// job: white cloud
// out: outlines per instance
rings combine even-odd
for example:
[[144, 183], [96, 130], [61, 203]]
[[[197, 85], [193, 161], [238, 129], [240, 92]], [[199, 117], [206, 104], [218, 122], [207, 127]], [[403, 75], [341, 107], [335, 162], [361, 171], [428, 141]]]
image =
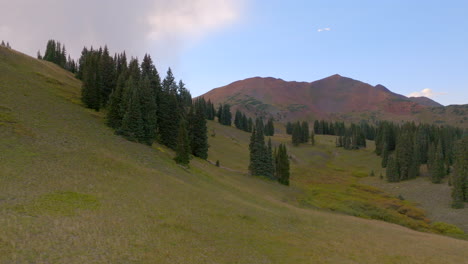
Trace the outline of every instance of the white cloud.
[[418, 97], [425, 96], [423, 97], [433, 98], [439, 95], [443, 95], [447, 93], [438, 92], [434, 92], [432, 89], [428, 88], [426, 88], [422, 90], [417, 92], [414, 92], [408, 95], [408, 97]]
[[320, 28], [316, 31], [318, 32], [329, 31], [332, 29], [330, 28], [326, 27], [328, 28]]
[[161, 9], [159, 5], [154, 6], [153, 10], [146, 20], [150, 26], [150, 31], [147, 36], [153, 40], [158, 40], [163, 39], [171, 35], [194, 37], [200, 37], [214, 30], [219, 29], [236, 21], [240, 16], [240, 10], [239, 1], [223, 1], [201, 0], [195, 1], [169, 1], [164, 4], [164, 8]]

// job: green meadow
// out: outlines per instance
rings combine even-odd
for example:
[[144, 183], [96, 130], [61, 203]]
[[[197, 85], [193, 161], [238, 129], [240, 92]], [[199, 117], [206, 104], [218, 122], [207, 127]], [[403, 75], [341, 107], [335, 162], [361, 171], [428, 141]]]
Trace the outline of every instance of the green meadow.
[[[291, 186], [287, 187], [274, 182], [247, 174], [249, 133], [210, 122], [208, 134], [210, 147], [208, 161], [192, 158], [189, 169], [175, 164], [172, 151], [158, 144], [151, 147], [130, 142], [116, 135], [105, 124], [104, 114], [86, 109], [80, 104], [80, 82], [69, 73], [50, 63], [38, 60], [0, 47], [0, 263], [464, 263], [468, 258], [468, 241], [447, 236], [441, 233], [464, 238], [457, 228], [444, 224], [434, 224], [423, 210], [410, 201], [399, 199], [396, 195], [361, 183], [374, 170], [376, 179], [380, 173], [379, 159], [372, 153], [372, 141], [367, 149], [350, 151], [335, 148], [334, 136], [316, 136], [316, 146], [304, 145], [295, 148], [289, 144], [290, 138], [280, 133], [272, 138], [274, 145], [287, 141], [291, 159]], [[221, 167], [213, 165], [218, 159]]]

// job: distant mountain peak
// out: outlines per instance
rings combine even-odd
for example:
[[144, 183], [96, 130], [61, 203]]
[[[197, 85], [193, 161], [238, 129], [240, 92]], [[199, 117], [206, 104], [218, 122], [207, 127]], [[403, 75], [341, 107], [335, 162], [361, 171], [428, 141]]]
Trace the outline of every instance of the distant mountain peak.
[[339, 74], [335, 74], [313, 82], [285, 81], [281, 79], [270, 77], [255, 77], [236, 82], [213, 90], [203, 95], [204, 99], [209, 99], [216, 104], [221, 103], [229, 103], [234, 111], [238, 109], [253, 116], [269, 116], [274, 117], [278, 120], [297, 120], [302, 119], [333, 118], [345, 114], [359, 115], [372, 113], [384, 116], [404, 116], [408, 117], [429, 107], [439, 106], [441, 105], [427, 98], [409, 98], [391, 91], [381, 84], [375, 86], [348, 77], [344, 77]]

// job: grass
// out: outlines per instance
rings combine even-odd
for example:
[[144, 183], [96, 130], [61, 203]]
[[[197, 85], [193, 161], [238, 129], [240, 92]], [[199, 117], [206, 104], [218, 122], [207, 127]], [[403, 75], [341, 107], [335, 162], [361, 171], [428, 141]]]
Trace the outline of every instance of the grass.
[[[210, 137], [210, 160], [221, 160], [221, 165], [231, 169], [219, 168], [203, 160], [193, 159], [189, 170], [179, 167], [172, 160], [173, 152], [159, 145], [151, 147], [129, 142], [117, 136], [104, 125], [102, 114], [87, 110], [77, 103], [80, 85], [70, 74], [51, 64], [0, 48], [0, 73], [0, 86], [2, 93], [0, 105], [10, 109], [17, 125], [29, 133], [19, 133], [12, 127], [0, 125], [0, 263], [402, 263], [463, 263], [468, 257], [468, 242], [439, 235], [419, 232], [386, 222], [364, 219], [310, 208], [315, 201], [307, 189], [316, 186], [318, 194], [326, 197], [326, 191], [337, 187], [337, 197], [349, 197], [357, 193], [371, 193], [377, 190], [360, 185], [355, 177], [346, 173], [349, 164], [339, 155], [332, 162], [329, 157], [336, 157], [327, 138], [318, 138], [319, 145], [314, 147], [302, 146], [291, 152], [294, 156], [292, 186], [286, 187], [273, 182], [246, 175], [247, 133], [210, 122], [209, 127], [216, 129], [216, 137]], [[275, 142], [286, 142], [290, 139], [280, 136], [273, 137]], [[359, 165], [351, 167], [351, 171], [369, 171]], [[302, 165], [318, 167], [308, 172]], [[58, 81], [49, 83], [42, 75]], [[339, 200], [332, 197], [338, 206], [344, 205]], [[372, 159], [362, 153], [361, 159]], [[307, 200], [307, 206], [301, 206], [303, 200]]]

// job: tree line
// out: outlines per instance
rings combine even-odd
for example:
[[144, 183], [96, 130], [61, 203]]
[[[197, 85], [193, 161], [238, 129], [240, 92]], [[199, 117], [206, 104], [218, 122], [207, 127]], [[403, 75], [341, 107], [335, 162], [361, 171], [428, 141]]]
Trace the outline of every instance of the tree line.
[[192, 100], [191, 94], [182, 81], [177, 82], [170, 67], [167, 71], [166, 76], [162, 81], [150, 55], [146, 54], [140, 64], [137, 58], [132, 58], [127, 63], [127, 57], [125, 52], [110, 56], [107, 46], [103, 48], [95, 49], [85, 47], [82, 52], [76, 74], [77, 78], [82, 79], [82, 102], [86, 107], [98, 111], [103, 108], [107, 109], [106, 123], [118, 134], [129, 140], [149, 145], [156, 141], [176, 151], [176, 162], [185, 165], [189, 163], [190, 155], [206, 159], [208, 151], [207, 129], [206, 122], [208, 115], [208, 103], [202, 99]]
[[290, 174], [289, 169], [289, 158], [285, 144], [280, 144], [278, 147], [272, 148], [271, 137], [268, 141], [268, 143], [265, 142], [265, 135], [264, 130], [265, 126], [261, 118], [257, 118], [255, 122], [255, 126], [253, 127], [249, 147], [250, 158], [249, 165], [249, 172], [253, 175], [266, 177], [270, 179], [275, 180], [285, 185], [289, 185], [289, 178]]
[[39, 59], [49, 61], [56, 64], [61, 67], [75, 74], [77, 70], [77, 65], [75, 61], [68, 55], [67, 54], [66, 49], [64, 43], [63, 45], [58, 41], [53, 40], [49, 40], [47, 43], [45, 53], [43, 57], [39, 50], [36, 57]]

